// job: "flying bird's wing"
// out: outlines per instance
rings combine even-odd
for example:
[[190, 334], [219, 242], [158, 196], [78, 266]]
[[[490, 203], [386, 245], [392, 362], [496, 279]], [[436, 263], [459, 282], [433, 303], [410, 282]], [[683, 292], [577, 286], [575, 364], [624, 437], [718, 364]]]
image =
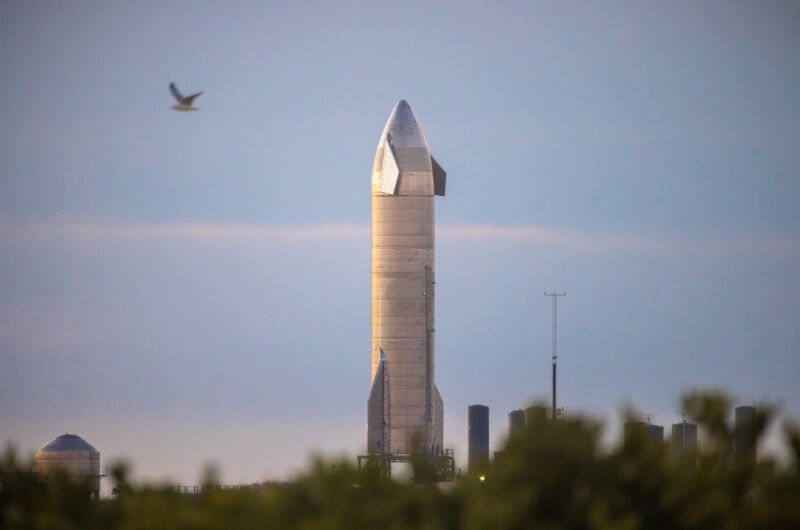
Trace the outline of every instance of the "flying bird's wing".
[[182, 103], [183, 97], [181, 93], [178, 90], [173, 81], [169, 86], [170, 90], [172, 94], [176, 99], [179, 103]]
[[182, 105], [183, 104], [189, 105], [191, 106], [194, 99], [202, 94], [203, 93], [202, 91], [185, 97], [181, 100]]

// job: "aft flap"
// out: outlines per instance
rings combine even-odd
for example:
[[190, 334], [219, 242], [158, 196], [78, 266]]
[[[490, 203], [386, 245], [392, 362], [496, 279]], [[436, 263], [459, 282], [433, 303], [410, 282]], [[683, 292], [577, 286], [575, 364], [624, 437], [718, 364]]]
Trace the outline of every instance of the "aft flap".
[[435, 158], [431, 154], [431, 161], [434, 183], [434, 189], [435, 195], [444, 196], [445, 194], [446, 181], [446, 177], [447, 173], [438, 163]]

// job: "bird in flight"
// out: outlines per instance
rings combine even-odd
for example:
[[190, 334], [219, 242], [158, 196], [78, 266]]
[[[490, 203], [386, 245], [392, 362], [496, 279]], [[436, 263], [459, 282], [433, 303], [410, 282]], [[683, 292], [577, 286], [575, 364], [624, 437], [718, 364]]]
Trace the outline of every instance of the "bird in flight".
[[192, 106], [193, 100], [204, 92], [198, 92], [188, 96], [183, 96], [179, 91], [173, 81], [169, 86], [169, 88], [172, 94], [178, 102], [178, 104], [172, 106], [171, 109], [182, 111], [191, 111], [198, 110], [197, 108]]

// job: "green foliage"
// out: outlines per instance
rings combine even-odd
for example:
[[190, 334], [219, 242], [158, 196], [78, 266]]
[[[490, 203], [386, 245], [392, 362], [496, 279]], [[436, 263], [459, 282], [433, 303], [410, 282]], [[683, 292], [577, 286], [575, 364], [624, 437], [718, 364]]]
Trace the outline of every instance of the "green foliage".
[[19, 460], [10, 448], [0, 460], [0, 528], [7, 529], [256, 529], [346, 529], [369, 528], [394, 529], [717, 529], [800, 528], [800, 429], [791, 423], [783, 426], [790, 461], [780, 464], [765, 456], [759, 459], [736, 458], [733, 449], [737, 435], [751, 437], [754, 444], [761, 439], [775, 412], [769, 407], [760, 407], [749, 430], [737, 432], [732, 428], [730, 402], [724, 394], [695, 392], [685, 396], [682, 407], [707, 437], [694, 453], [680, 458], [636, 429], [615, 448], [603, 450], [599, 443], [601, 424], [580, 416], [553, 421], [532, 413], [527, 427], [509, 440], [500, 457], [485, 472], [465, 475], [453, 484], [434, 484], [423, 460], [411, 462], [419, 476], [415, 483], [386, 479], [378, 462], [369, 462], [361, 471], [349, 462], [314, 461], [309, 470], [292, 482], [231, 491], [216, 486], [216, 473], [208, 469], [202, 494], [179, 494], [174, 488], [131, 485], [126, 465], [112, 465], [109, 475], [115, 493], [111, 499], [92, 500], [90, 484], [65, 475], [43, 476], [35, 472], [33, 462]]
[[64, 471], [45, 477], [36, 473], [33, 460], [19, 461], [13, 448], [9, 447], [0, 461], [0, 528], [64, 529], [101, 527], [96, 525], [103, 522], [102, 518], [96, 518], [95, 510], [96, 504], [92, 497], [92, 487], [90, 481], [77, 479], [68, 476]]

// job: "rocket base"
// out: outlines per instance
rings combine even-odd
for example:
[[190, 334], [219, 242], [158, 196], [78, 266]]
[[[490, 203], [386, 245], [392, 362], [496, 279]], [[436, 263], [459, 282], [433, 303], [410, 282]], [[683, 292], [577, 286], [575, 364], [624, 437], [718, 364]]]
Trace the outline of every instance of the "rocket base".
[[384, 454], [376, 453], [357, 456], [359, 469], [377, 468], [383, 477], [391, 478], [393, 465], [402, 464], [411, 464], [413, 474], [412, 479], [415, 483], [450, 482], [454, 480], [458, 474], [452, 449], [446, 449], [439, 454], [433, 455]]

